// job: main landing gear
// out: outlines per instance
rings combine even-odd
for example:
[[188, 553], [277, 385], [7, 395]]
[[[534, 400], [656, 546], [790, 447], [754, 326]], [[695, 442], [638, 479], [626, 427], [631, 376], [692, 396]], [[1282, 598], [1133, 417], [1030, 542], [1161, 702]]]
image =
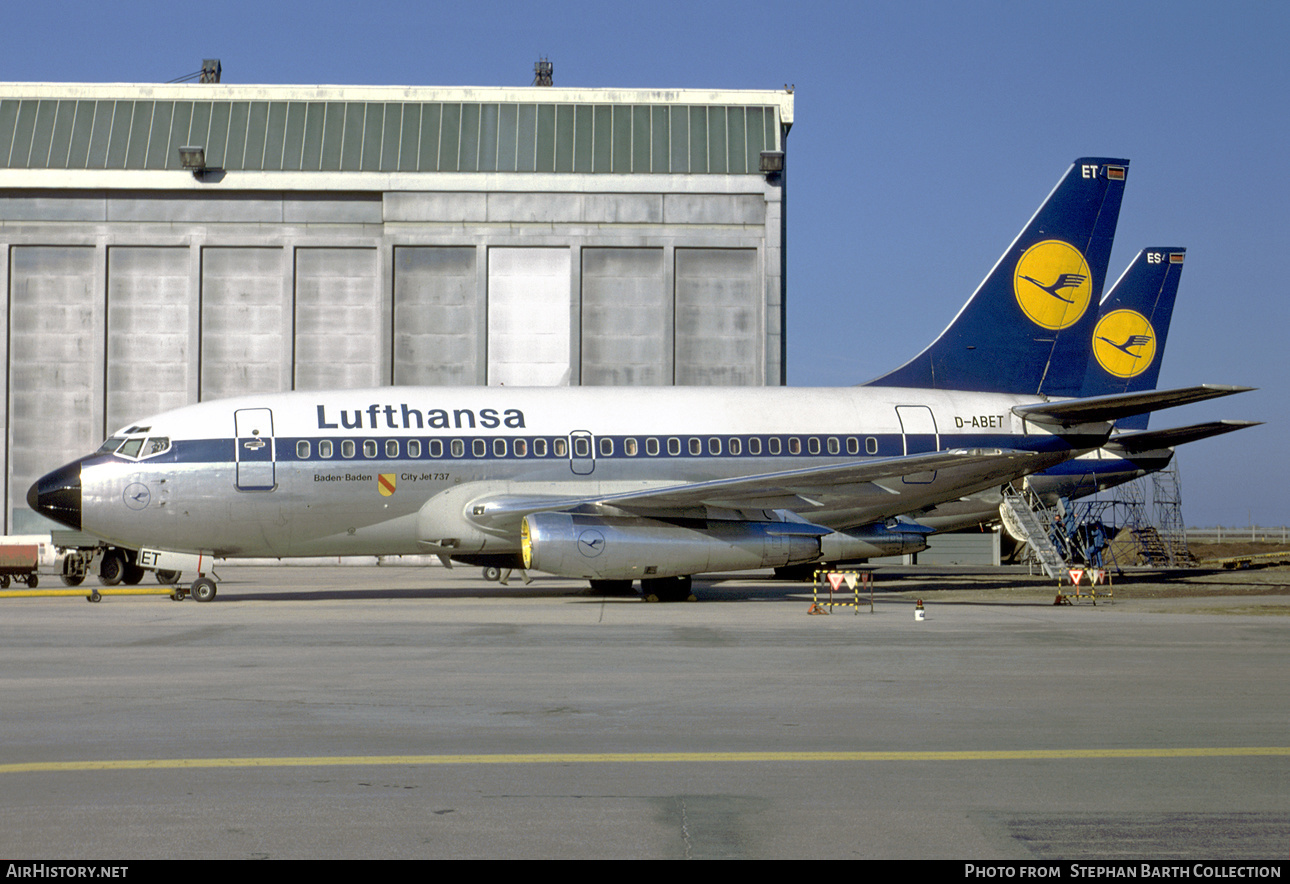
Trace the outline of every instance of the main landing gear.
[[[641, 599], [648, 602], [664, 602], [697, 601], [692, 592], [692, 579], [689, 575], [679, 577], [641, 579]], [[623, 596], [631, 594], [633, 581], [629, 579], [594, 579], [590, 581], [591, 593], [608, 596]]]

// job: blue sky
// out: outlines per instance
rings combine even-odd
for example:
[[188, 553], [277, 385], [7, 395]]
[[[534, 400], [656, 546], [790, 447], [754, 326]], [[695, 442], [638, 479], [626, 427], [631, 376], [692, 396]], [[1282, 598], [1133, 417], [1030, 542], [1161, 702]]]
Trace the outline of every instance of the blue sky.
[[1073, 159], [1096, 154], [1132, 160], [1109, 277], [1113, 279], [1144, 246], [1185, 246], [1189, 250], [1160, 384], [1233, 383], [1260, 387], [1258, 392], [1160, 414], [1152, 424], [1161, 427], [1220, 418], [1262, 419], [1269, 425], [1183, 447], [1179, 456], [1187, 522], [1194, 525], [1290, 523], [1290, 469], [1279, 440], [1288, 410], [1286, 339], [1290, 334], [1290, 283], [1277, 264], [1290, 246], [1290, 54], [1290, 4], [1267, 2], [783, 2], [524, 3], [220, 2], [211, 4], [64, 2], [7, 6], [0, 38], [0, 81], [163, 82], [196, 70], [205, 56], [222, 59], [225, 83], [445, 85], [529, 85], [538, 55], [552, 59], [557, 86], [763, 89], [796, 86], [796, 123], [789, 138], [789, 383], [838, 386], [864, 381], [906, 361], [942, 330]]

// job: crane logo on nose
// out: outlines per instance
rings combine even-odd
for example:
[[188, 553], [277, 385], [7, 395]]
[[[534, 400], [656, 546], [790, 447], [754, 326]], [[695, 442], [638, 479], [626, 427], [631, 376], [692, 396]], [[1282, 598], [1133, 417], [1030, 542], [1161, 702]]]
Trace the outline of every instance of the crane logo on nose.
[[140, 510], [146, 508], [150, 502], [151, 494], [148, 487], [140, 483], [132, 483], [123, 491], [123, 499], [127, 507], [133, 510]]

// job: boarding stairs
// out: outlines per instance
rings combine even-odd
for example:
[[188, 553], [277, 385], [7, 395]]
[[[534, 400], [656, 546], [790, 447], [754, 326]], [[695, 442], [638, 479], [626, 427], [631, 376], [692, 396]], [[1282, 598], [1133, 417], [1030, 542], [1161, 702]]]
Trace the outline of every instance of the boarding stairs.
[[1052, 529], [1054, 517], [1038, 497], [1032, 493], [1019, 491], [1009, 484], [1003, 490], [1003, 500], [1001, 504], [1005, 517], [1010, 517], [1010, 521], [1023, 535], [1035, 559], [1049, 577], [1059, 582], [1069, 578], [1069, 564], [1065, 553], [1054, 542]]

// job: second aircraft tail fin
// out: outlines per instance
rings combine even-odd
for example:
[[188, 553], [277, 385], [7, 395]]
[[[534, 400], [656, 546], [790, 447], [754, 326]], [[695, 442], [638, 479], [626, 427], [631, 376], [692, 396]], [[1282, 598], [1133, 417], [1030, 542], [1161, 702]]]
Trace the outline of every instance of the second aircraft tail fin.
[[[1152, 247], [1141, 251], [1104, 298], [1092, 336], [1092, 358], [1088, 362], [1081, 396], [1095, 396], [1151, 390], [1156, 386], [1185, 256], [1185, 248]], [[1143, 414], [1121, 420], [1117, 425], [1122, 429], [1146, 429], [1149, 415]]]

